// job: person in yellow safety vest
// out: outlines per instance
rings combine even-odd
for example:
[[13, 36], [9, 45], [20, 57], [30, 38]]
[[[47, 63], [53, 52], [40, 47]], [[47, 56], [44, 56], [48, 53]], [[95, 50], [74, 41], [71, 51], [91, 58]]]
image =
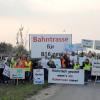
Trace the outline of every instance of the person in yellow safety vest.
[[10, 68], [15, 68], [17, 63], [14, 57], [12, 57], [10, 64]]
[[74, 67], [75, 71], [76, 70], [80, 69], [80, 65], [79, 62], [76, 62], [73, 67]]
[[91, 79], [91, 70], [92, 66], [90, 62], [89, 63], [89, 59], [86, 59], [83, 66], [85, 78], [84, 80], [86, 84], [87, 82], [88, 84], [88, 80]]
[[25, 71], [31, 71], [32, 67], [32, 62], [30, 60], [26, 60], [28, 61], [25, 61]]
[[26, 80], [30, 80], [31, 76], [32, 68], [32, 62], [33, 61], [29, 60], [29, 57], [25, 62], [25, 76]]

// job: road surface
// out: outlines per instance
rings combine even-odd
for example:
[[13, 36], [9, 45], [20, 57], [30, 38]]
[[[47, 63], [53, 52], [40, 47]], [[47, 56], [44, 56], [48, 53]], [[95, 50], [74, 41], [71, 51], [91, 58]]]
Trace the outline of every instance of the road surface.
[[50, 87], [42, 91], [35, 96], [31, 96], [33, 97], [26, 99], [29, 100], [100, 100], [100, 83], [96, 83], [96, 85], [93, 84], [95, 83], [90, 83], [87, 85], [53, 85]]
[[48, 100], [100, 100], [100, 82], [98, 85], [98, 82], [95, 86], [93, 85], [95, 84], [91, 83], [87, 85], [63, 85], [63, 86], [59, 91], [58, 90], [56, 94], [47, 99]]

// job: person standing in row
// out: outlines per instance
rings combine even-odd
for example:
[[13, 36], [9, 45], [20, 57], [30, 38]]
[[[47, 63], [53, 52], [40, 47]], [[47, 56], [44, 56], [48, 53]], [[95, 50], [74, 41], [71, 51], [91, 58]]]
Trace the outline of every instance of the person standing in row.
[[12, 57], [11, 60], [10, 64], [10, 68], [15, 68], [17, 63], [15, 57]]
[[77, 70], [80, 69], [80, 65], [78, 61], [75, 63], [74, 62], [73, 69]]
[[88, 83], [88, 80], [91, 79], [91, 71], [92, 65], [89, 61], [89, 59], [86, 59], [83, 65], [84, 72], [85, 76], [85, 80], [84, 78], [85, 83]]
[[29, 81], [30, 79], [31, 81], [32, 75], [32, 63], [30, 59], [28, 58], [26, 58], [25, 63], [25, 79]]
[[74, 68], [73, 67], [73, 61], [70, 61], [70, 60], [67, 54], [64, 54], [64, 56], [62, 56], [60, 60], [61, 60], [61, 68], [70, 69]]

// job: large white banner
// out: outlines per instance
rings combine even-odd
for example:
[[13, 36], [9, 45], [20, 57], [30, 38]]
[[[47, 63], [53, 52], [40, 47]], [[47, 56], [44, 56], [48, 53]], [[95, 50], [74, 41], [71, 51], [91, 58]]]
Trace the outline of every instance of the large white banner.
[[95, 40], [94, 49], [99, 50], [100, 50], [100, 40]]
[[88, 48], [93, 48], [93, 40], [90, 40], [82, 39], [82, 46]]
[[49, 83], [56, 83], [69, 84], [84, 84], [84, 70], [80, 70], [68, 69], [49, 69], [48, 82]]
[[25, 79], [25, 70], [22, 68], [11, 68], [10, 71], [10, 79]]
[[34, 84], [44, 84], [44, 69], [34, 69], [33, 72], [33, 80]]
[[61, 54], [61, 53], [65, 51], [65, 49], [66, 45], [71, 44], [72, 44], [72, 35], [70, 34], [32, 34], [31, 36], [30, 34], [31, 40], [31, 57], [34, 58], [40, 58], [44, 56], [50, 57], [53, 53], [54, 54], [59, 57]]
[[100, 60], [93, 60], [92, 65], [92, 75], [99, 76], [100, 76]]

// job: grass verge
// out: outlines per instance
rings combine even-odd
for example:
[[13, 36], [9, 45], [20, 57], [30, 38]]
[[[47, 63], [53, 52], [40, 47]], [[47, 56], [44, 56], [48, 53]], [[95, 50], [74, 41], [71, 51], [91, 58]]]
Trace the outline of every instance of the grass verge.
[[9, 85], [0, 84], [0, 100], [25, 100], [25, 98], [27, 98], [31, 96], [36, 94], [37, 93], [41, 90], [47, 87], [49, 85], [46, 83], [43, 85], [36, 85], [28, 83], [26, 84], [19, 84], [18, 86], [12, 85], [9, 84]]

